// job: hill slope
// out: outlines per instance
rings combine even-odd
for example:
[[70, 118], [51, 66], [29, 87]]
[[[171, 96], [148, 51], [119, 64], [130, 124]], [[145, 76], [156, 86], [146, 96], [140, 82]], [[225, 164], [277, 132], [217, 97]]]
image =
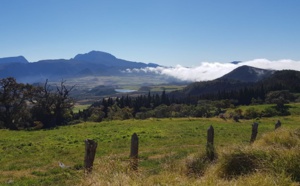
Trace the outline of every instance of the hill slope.
[[216, 94], [219, 92], [223, 92], [238, 91], [245, 88], [261, 89], [261, 87], [264, 87], [264, 91], [269, 92], [267, 91], [284, 90], [288, 90], [292, 92], [300, 92], [300, 71], [289, 70], [275, 71], [259, 69], [247, 66], [243, 66], [238, 68], [226, 75], [222, 77], [215, 80], [203, 82], [197, 82], [189, 84], [187, 87], [180, 91], [170, 93], [175, 97], [184, 97], [191, 96], [195, 97], [207, 94]]
[[218, 79], [229, 79], [236, 80], [244, 82], [256, 82], [264, 79], [268, 77], [274, 73], [275, 72], [274, 70], [270, 70], [262, 69], [244, 65], [235, 69], [229, 73], [225, 75]]

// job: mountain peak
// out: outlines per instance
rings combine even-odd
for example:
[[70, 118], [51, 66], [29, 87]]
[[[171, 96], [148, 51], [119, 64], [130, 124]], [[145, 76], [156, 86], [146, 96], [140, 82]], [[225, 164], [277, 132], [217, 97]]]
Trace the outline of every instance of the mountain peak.
[[99, 51], [93, 51], [95, 50], [88, 52], [90, 53], [80, 54], [76, 55], [73, 59], [75, 60], [82, 61], [99, 62], [97, 61], [107, 61], [116, 60], [117, 58], [111, 54], [105, 52]]
[[243, 61], [232, 61], [231, 64], [238, 64], [242, 62]]
[[0, 58], [0, 64], [16, 63], [28, 63], [27, 59], [23, 56], [18, 56], [14, 57], [10, 57]]
[[270, 75], [274, 73], [274, 70], [269, 70], [257, 68], [245, 65], [238, 67], [229, 73], [225, 75], [218, 79], [230, 79], [237, 80], [245, 82], [256, 82], [270, 76]]

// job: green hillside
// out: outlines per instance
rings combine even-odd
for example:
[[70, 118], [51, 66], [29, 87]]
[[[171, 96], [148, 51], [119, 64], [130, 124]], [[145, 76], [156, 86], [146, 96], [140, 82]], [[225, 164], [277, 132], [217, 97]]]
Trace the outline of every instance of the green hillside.
[[[177, 185], [213, 185], [217, 184], [224, 185], [241, 184], [251, 180], [250, 185], [256, 181], [265, 185], [274, 178], [274, 184], [283, 184], [287, 185], [298, 182], [300, 178], [293, 176], [293, 170], [279, 172], [275, 170], [265, 170], [258, 174], [254, 170], [253, 174], [242, 175], [228, 179], [223, 178], [226, 160], [236, 149], [240, 149], [242, 153], [251, 153], [256, 157], [257, 148], [266, 153], [267, 159], [274, 157], [269, 147], [261, 147], [266, 144], [264, 133], [272, 137], [275, 122], [280, 119], [282, 123], [282, 128], [279, 132], [283, 137], [288, 136], [284, 143], [291, 143], [294, 147], [286, 148], [276, 147], [279, 154], [283, 151], [291, 157], [299, 150], [300, 143], [294, 130], [299, 131], [300, 123], [299, 113], [300, 105], [294, 104], [291, 111], [293, 115], [285, 117], [267, 118], [256, 120], [259, 124], [258, 140], [253, 146], [249, 146], [252, 120], [240, 120], [239, 124], [231, 120], [223, 120], [219, 118], [203, 118], [161, 119], [110, 121], [106, 121], [99, 123], [82, 123], [77, 125], [58, 127], [50, 130], [28, 131], [20, 131], [0, 130], [0, 184], [19, 185]], [[219, 158], [214, 162], [209, 164], [203, 163], [206, 167], [203, 174], [190, 173], [198, 157], [205, 153], [206, 137], [206, 130], [211, 124], [215, 129], [215, 147]], [[98, 142], [98, 147], [95, 160], [94, 171], [90, 176], [84, 176], [83, 166], [84, 154], [84, 139], [93, 139]], [[137, 133], [140, 141], [139, 154], [139, 170], [136, 174], [128, 169], [129, 161], [130, 138], [133, 133]], [[284, 167], [284, 161], [275, 165]], [[59, 162], [63, 163], [66, 167], [61, 169]], [[274, 143], [281, 143], [280, 139]], [[295, 137], [290, 140], [289, 136]]]

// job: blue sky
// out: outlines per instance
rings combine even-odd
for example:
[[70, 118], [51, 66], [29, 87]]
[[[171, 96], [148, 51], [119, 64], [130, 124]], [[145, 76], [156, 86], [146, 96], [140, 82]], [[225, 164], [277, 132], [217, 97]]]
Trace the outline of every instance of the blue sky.
[[185, 0], [55, 0], [0, 0], [0, 57], [23, 55], [31, 62], [43, 59], [71, 58], [80, 53], [86, 53], [92, 50], [96, 50], [108, 52], [119, 58], [136, 61], [147, 62], [152, 62], [167, 66], [174, 66], [178, 64], [186, 66], [196, 66], [203, 62], [228, 62], [236, 60], [246, 61], [262, 58], [270, 60], [278, 60], [283, 59], [300, 60], [300, 0], [294, 0]]

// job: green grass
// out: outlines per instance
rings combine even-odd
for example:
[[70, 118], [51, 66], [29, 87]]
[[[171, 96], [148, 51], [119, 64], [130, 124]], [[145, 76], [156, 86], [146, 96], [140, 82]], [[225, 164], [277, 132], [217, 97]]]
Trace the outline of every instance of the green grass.
[[90, 106], [90, 104], [86, 104], [80, 105], [82, 104], [76, 104], [73, 109], [74, 114], [75, 113], [79, 113], [77, 112], [82, 111]]
[[[29, 131], [18, 131], [0, 130], [0, 184], [10, 183], [10, 185], [85, 185], [101, 183], [101, 179], [118, 185], [118, 179], [125, 179], [124, 183], [119, 180], [121, 184], [137, 184], [142, 183], [145, 179], [149, 184], [172, 185], [175, 181], [175, 177], [181, 178], [182, 185], [195, 184], [200, 181], [184, 174], [185, 161], [191, 156], [201, 153], [205, 150], [207, 129], [211, 124], [215, 129], [215, 146], [218, 153], [234, 146], [248, 146], [250, 138], [252, 120], [242, 120], [238, 123], [229, 120], [225, 121], [218, 118], [193, 118], [173, 119], [169, 118], [167, 119], [131, 120], [121, 121], [107, 121], [99, 123], [91, 123], [89, 122], [71, 126], [59, 127], [51, 130]], [[258, 140], [266, 133], [273, 131], [275, 122], [280, 119], [284, 128], [289, 129], [300, 128], [300, 118], [296, 115], [285, 117], [266, 118], [258, 120], [259, 124]], [[93, 139], [97, 141], [98, 145], [95, 162], [95, 175], [88, 177], [83, 177], [83, 170], [82, 170], [84, 155], [84, 139]], [[138, 175], [128, 172], [127, 167], [129, 163], [130, 140], [133, 133], [137, 133], [139, 138], [139, 171]], [[58, 162], [63, 162], [68, 168], [63, 169], [59, 167]], [[298, 105], [294, 105], [293, 112], [297, 113], [299, 109]], [[160, 179], [163, 177], [169, 177], [170, 181]], [[207, 178], [209, 180], [215, 182], [214, 178]]]
[[185, 85], [157, 85], [153, 86], [149, 86], [151, 87], [151, 91], [155, 92], [159, 92], [165, 90], [167, 92], [175, 91], [177, 90], [181, 90], [185, 87], [187, 86]]

